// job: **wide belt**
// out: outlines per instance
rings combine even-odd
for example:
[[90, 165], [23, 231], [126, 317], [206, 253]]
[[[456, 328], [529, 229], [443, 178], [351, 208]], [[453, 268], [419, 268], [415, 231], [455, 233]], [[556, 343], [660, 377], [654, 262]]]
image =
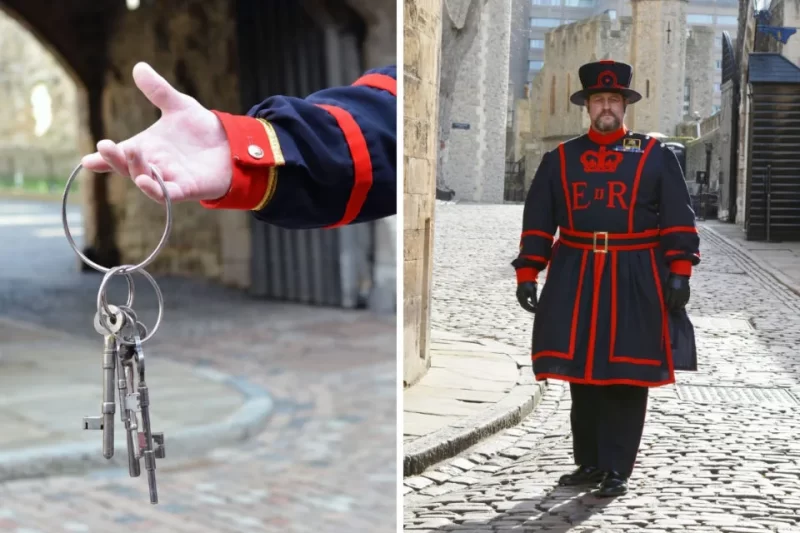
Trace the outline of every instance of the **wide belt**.
[[578, 249], [589, 250], [595, 253], [601, 253], [643, 250], [655, 248], [660, 245], [660, 238], [658, 229], [635, 233], [584, 232], [577, 231], [559, 227], [559, 236], [558, 243], [565, 246]]

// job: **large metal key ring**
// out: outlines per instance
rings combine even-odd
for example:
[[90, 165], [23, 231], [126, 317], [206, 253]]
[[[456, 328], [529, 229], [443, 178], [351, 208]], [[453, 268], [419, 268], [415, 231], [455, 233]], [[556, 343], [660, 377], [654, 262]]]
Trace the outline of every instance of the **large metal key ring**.
[[[144, 260], [138, 265], [118, 271], [120, 273], [142, 271], [142, 269], [151, 263], [161, 251], [165, 245], [171, 231], [172, 221], [172, 210], [171, 201], [164, 181], [156, 167], [150, 164], [149, 166], [163, 192], [166, 209], [166, 226], [162, 237], [155, 250]], [[96, 270], [104, 273], [108, 273], [110, 269], [102, 266], [92, 261], [79, 250], [72, 236], [68, 226], [67, 217], [67, 201], [70, 187], [75, 178], [83, 166], [79, 163], [70, 176], [66, 184], [62, 199], [62, 222], [66, 237], [70, 245], [74, 251], [81, 259], [85, 263]]]
[[[157, 318], [152, 330], [148, 333], [146, 337], [139, 341], [143, 343], [150, 339], [158, 329], [162, 320], [164, 307], [164, 302], [162, 293], [154, 278], [145, 270], [141, 269], [137, 271], [146, 278], [152, 286], [156, 294], [158, 305], [158, 313]], [[132, 271], [126, 268], [132, 265], [121, 265], [123, 266], [114, 267], [109, 270], [104, 277], [100, 285], [97, 298], [97, 308], [99, 312], [102, 307], [106, 289], [109, 281], [113, 276], [121, 273], [126, 274]], [[131, 346], [136, 343], [126, 340], [122, 335], [120, 331], [116, 333], [109, 331], [109, 334], [113, 335], [120, 343]], [[103, 324], [103, 316], [101, 312], [101, 323], [105, 328], [108, 324]]]

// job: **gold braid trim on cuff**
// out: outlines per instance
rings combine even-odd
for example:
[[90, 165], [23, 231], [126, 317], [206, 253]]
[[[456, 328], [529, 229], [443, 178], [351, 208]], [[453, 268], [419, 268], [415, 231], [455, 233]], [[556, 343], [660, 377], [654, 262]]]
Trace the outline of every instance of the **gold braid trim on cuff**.
[[278, 173], [278, 167], [285, 165], [285, 160], [281, 149], [279, 140], [274, 128], [266, 119], [257, 118], [263, 125], [268, 138], [274, 159], [274, 166], [270, 167], [268, 178], [268, 185], [263, 198], [252, 210], [257, 211], [261, 210], [269, 203], [273, 196], [277, 187]]

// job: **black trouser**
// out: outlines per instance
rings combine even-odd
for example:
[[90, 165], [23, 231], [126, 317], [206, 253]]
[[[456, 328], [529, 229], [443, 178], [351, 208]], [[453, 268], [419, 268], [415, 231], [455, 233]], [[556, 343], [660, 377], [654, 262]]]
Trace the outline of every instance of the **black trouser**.
[[594, 466], [606, 471], [615, 471], [628, 478], [632, 472], [641, 440], [645, 420], [649, 388], [624, 385], [601, 386], [570, 383], [570, 390], [572, 399], [571, 414], [571, 423], [573, 438], [573, 448], [575, 463], [580, 466]]

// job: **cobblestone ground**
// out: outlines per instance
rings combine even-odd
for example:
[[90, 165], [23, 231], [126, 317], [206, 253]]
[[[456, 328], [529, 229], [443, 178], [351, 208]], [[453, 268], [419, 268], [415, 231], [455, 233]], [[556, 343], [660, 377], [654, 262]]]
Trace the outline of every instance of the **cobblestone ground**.
[[[146, 477], [130, 479], [126, 471], [108, 470], [84, 477], [57, 477], [0, 484], [0, 531], [15, 533], [146, 531], [153, 533], [217, 532], [222, 533], [367, 531], [386, 532], [396, 531], [396, 317], [257, 301], [235, 291], [188, 280], [158, 278], [167, 306], [162, 327], [145, 347], [148, 357], [166, 357], [192, 364], [203, 364], [224, 373], [241, 376], [267, 389], [277, 405], [266, 430], [243, 445], [220, 450], [188, 464], [172, 464], [168, 458], [158, 463], [159, 506], [149, 505]], [[24, 229], [0, 227], [4, 253], [0, 258], [0, 314], [97, 339], [91, 324], [100, 275], [79, 275], [65, 239], [56, 230], [45, 248], [33, 246]], [[141, 277], [137, 276], [136, 310], [148, 326], [155, 320], [154, 296]], [[158, 390], [151, 390], [152, 410], [170, 408], [158, 401]], [[48, 251], [46, 258], [29, 256], [30, 251]], [[120, 302], [122, 297], [112, 291], [110, 302]], [[169, 428], [163, 429], [169, 447]]]
[[[405, 530], [486, 532], [493, 531], [539, 532], [544, 531], [692, 531], [738, 533], [774, 531], [800, 531], [800, 423], [797, 405], [784, 403], [767, 389], [779, 387], [798, 395], [800, 376], [800, 299], [711, 232], [701, 229], [703, 263], [693, 277], [690, 313], [695, 319], [701, 371], [679, 374], [679, 385], [657, 389], [651, 399], [643, 442], [629, 495], [611, 501], [595, 499], [583, 490], [556, 487], [557, 476], [573, 468], [568, 418], [569, 394], [561, 382], [551, 382], [540, 406], [523, 423], [486, 440], [456, 459], [434, 466], [421, 476], [407, 481], [404, 511]], [[436, 328], [500, 340], [527, 349], [531, 320], [515, 303], [513, 271], [508, 264], [517, 250], [522, 208], [517, 206], [445, 206], [437, 206], [436, 265], [433, 314]], [[726, 387], [728, 400], [694, 401], [685, 395], [709, 385]]]

